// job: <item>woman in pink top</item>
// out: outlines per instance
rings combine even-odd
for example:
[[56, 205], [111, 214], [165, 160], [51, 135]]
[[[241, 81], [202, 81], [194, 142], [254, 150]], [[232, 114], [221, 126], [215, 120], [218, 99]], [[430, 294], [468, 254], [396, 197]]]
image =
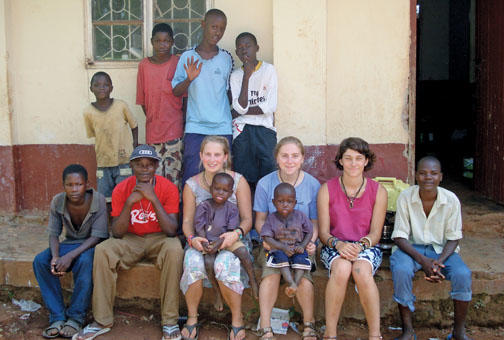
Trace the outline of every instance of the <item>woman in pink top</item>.
[[337, 331], [337, 325], [347, 286], [350, 275], [354, 279], [369, 327], [369, 339], [381, 339], [380, 325], [379, 293], [373, 277], [381, 262], [382, 256], [380, 249], [375, 247], [380, 238], [384, 222], [387, 204], [387, 194], [385, 189], [378, 183], [364, 176], [364, 172], [371, 168], [375, 160], [375, 156], [369, 149], [368, 143], [360, 138], [353, 137], [342, 140], [335, 162], [337, 167], [344, 172], [340, 177], [336, 177], [321, 186], [318, 197], [319, 236], [324, 245], [321, 252], [321, 261], [329, 271], [330, 276], [326, 289], [325, 307], [326, 321], [326, 329], [323, 339], [336, 339]]

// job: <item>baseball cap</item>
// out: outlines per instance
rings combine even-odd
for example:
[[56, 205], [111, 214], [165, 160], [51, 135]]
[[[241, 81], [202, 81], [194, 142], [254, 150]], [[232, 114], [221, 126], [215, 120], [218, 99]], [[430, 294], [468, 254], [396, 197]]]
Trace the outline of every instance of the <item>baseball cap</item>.
[[160, 161], [161, 159], [156, 152], [154, 147], [144, 144], [136, 147], [133, 151], [131, 155], [129, 160], [131, 161], [135, 159], [142, 158], [151, 158]]

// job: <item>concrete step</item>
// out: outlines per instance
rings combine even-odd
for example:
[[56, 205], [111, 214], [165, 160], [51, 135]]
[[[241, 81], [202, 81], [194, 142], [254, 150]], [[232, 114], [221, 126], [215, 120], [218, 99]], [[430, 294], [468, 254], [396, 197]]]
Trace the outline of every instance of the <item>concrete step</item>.
[[[500, 237], [481, 237], [466, 234], [461, 243], [461, 255], [473, 272], [473, 292], [474, 296], [469, 318], [472, 323], [482, 326], [503, 324], [504, 318], [504, 240]], [[32, 269], [32, 262], [35, 255], [46, 248], [48, 244], [48, 238], [44, 227], [36, 224], [26, 225], [9, 225], [0, 225], [0, 284], [21, 287], [38, 287]], [[434, 285], [423, 279], [423, 274], [419, 272], [415, 277], [414, 292], [417, 297], [417, 307], [416, 320], [424, 325], [429, 324], [446, 326], [450, 324], [452, 310], [449, 293], [450, 289], [449, 281]], [[159, 283], [159, 272], [151, 263], [140, 263], [130, 270], [119, 272], [117, 287], [117, 297], [124, 299], [158, 299]], [[389, 266], [388, 257], [385, 257], [384, 262], [375, 277], [380, 293], [382, 317], [397, 319], [397, 307], [392, 298], [393, 288]], [[328, 274], [319, 264], [319, 268], [314, 274], [315, 296], [315, 312], [317, 321], [324, 319], [324, 300]], [[364, 320], [364, 316], [354, 284], [350, 283], [347, 289], [347, 294], [341, 317]], [[280, 289], [276, 307], [288, 309], [293, 306], [299, 311], [299, 307], [293, 300], [286, 297]], [[252, 299], [248, 288], [243, 297], [243, 311], [257, 310], [257, 302]], [[205, 289], [204, 297], [201, 304], [203, 310], [211, 310], [213, 294], [210, 289]], [[62, 279], [63, 288], [72, 290], [71, 275], [65, 275]], [[257, 277], [260, 278], [260, 269], [256, 268]], [[185, 304], [181, 294], [181, 305]]]

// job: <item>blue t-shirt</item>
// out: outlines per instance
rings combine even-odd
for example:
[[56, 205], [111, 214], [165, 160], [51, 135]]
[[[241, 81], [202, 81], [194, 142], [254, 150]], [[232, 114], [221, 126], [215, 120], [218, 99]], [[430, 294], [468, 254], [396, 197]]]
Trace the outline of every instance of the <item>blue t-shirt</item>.
[[200, 74], [191, 83], [188, 88], [188, 97], [185, 133], [194, 133], [206, 135], [231, 135], [232, 131], [230, 105], [227, 93], [229, 86], [229, 78], [233, 65], [233, 60], [229, 52], [219, 48], [219, 53], [210, 59], [204, 59], [193, 49], [187, 51], [182, 54], [179, 60], [172, 82], [173, 88], [181, 82], [185, 80], [187, 76], [184, 66], [191, 57], [203, 63]]
[[[304, 171], [304, 176], [303, 180], [299, 185], [295, 187], [297, 204], [296, 204], [295, 209], [302, 212], [312, 220], [318, 219], [317, 208], [317, 197], [320, 186], [318, 180]], [[281, 183], [277, 171], [275, 171], [261, 178], [257, 184], [254, 199], [254, 211], [270, 213], [277, 211], [272, 202], [274, 195], [274, 190], [277, 185]]]

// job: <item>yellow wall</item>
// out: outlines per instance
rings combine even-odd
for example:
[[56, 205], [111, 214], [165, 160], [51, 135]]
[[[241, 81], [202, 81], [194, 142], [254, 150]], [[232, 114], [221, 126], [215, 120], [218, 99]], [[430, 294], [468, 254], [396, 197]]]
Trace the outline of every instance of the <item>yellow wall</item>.
[[224, 48], [232, 52], [236, 67], [241, 64], [235, 53], [235, 39], [237, 35], [245, 31], [253, 33], [256, 37], [260, 48], [257, 57], [268, 62], [273, 63], [273, 38], [272, 31], [273, 27], [272, 6], [272, 0], [255, 0], [250, 2], [231, 0], [214, 0], [214, 7], [223, 10], [228, 19], [226, 31], [224, 36], [219, 44]]
[[0, 0], [0, 145], [12, 145], [11, 136], [11, 123], [9, 109], [7, 67], [7, 30], [8, 24], [7, 22], [8, 18], [6, 15], [7, 5], [4, 0]]
[[409, 47], [410, 41], [409, 0], [362, 0], [356, 1], [332, 0], [327, 2], [328, 6], [327, 63], [327, 122], [325, 131], [328, 144], [338, 144], [344, 138], [350, 136], [361, 136], [371, 143], [408, 143], [408, 127], [406, 123], [408, 112]]
[[[338, 143], [345, 136], [360, 135], [372, 143], [407, 143], [407, 105], [409, 62], [409, 2], [404, 0], [361, 0], [357, 1], [337, 0], [258, 0], [251, 2], [228, 0], [215, 0], [214, 5], [228, 15], [228, 26], [220, 46], [234, 52], [234, 39], [241, 31], [250, 31], [256, 34], [261, 48], [259, 57], [276, 65], [279, 78], [279, 103], [276, 120], [280, 138], [288, 134], [297, 135], [308, 145]], [[85, 29], [84, 8], [86, 1], [50, 0], [0, 0], [0, 26], [0, 145], [23, 144], [90, 144], [94, 140], [86, 138], [82, 118], [82, 109], [94, 98], [89, 89], [89, 78], [98, 69], [87, 69], [85, 65]], [[124, 100], [129, 104], [140, 123], [140, 141], [144, 141], [144, 116], [139, 107], [135, 105], [136, 68], [108, 68], [114, 83], [113, 96]], [[9, 86], [12, 115], [12, 128], [8, 129], [9, 123], [8, 97], [5, 83]]]
[[320, 0], [313, 1], [295, 0], [275, 0], [273, 9], [274, 61], [278, 74], [279, 84], [277, 113], [275, 118], [279, 136], [293, 135], [299, 137], [306, 145], [322, 144], [326, 143], [325, 127], [326, 123], [326, 30], [327, 2]]

